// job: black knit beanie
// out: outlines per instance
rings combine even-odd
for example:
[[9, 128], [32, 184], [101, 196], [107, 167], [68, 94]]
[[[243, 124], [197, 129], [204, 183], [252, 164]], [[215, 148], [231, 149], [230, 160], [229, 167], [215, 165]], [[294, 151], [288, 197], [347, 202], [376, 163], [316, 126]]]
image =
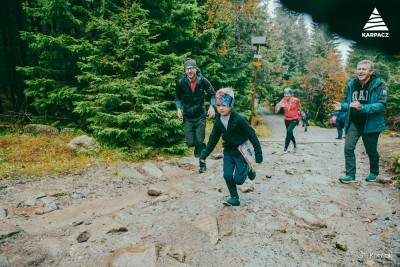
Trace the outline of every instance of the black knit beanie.
[[197, 65], [195, 60], [189, 58], [189, 60], [188, 58], [184, 64], [184, 69], [189, 68], [187, 67], [192, 67], [197, 68]]

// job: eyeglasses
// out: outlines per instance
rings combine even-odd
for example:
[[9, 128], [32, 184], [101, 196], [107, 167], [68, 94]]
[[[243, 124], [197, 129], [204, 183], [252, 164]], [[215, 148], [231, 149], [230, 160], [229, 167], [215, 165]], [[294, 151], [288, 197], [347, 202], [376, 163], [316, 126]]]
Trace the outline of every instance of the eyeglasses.
[[184, 70], [188, 71], [192, 71], [196, 69], [193, 67], [188, 67]]

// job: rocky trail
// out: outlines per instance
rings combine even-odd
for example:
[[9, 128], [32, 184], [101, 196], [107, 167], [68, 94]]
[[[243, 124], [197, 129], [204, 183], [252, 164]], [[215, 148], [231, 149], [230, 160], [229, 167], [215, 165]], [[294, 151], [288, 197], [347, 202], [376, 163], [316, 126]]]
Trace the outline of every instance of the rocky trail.
[[381, 166], [380, 182], [368, 183], [363, 180], [368, 174], [368, 158], [360, 142], [357, 148], [357, 183], [350, 185], [341, 184], [337, 179], [344, 175], [343, 141], [335, 139], [337, 130], [310, 127], [306, 133], [301, 126], [295, 128], [295, 135], [299, 145], [297, 152], [283, 153], [284, 125], [282, 116], [264, 112], [265, 122], [272, 132], [269, 137], [261, 139], [265, 161], [257, 167], [257, 178], [252, 182], [246, 182], [240, 189], [241, 207], [224, 207], [221, 202], [229, 196], [222, 174], [222, 151], [216, 151], [207, 161], [208, 171], [198, 174], [198, 160], [192, 157], [143, 163], [125, 163], [115, 166], [91, 166], [81, 172], [63, 176], [49, 177], [26, 183], [8, 183], [0, 186], [0, 267], [15, 266], [230, 266], [400, 266], [400, 192], [396, 181], [391, 181], [391, 175]]

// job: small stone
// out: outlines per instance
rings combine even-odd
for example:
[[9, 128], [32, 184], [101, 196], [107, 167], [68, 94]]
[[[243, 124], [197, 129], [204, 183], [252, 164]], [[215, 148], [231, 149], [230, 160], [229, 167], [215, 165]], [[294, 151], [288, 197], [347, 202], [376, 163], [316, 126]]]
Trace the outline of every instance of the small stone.
[[174, 258], [180, 262], [183, 263], [185, 260], [186, 256], [184, 250], [181, 248], [174, 248], [170, 250], [167, 254]]
[[336, 237], [336, 232], [334, 231], [323, 231], [322, 233], [325, 238], [331, 238]]
[[336, 248], [337, 248], [343, 251], [347, 251], [348, 250], [347, 243], [343, 238], [338, 238], [336, 242]]
[[78, 243], [86, 242], [90, 237], [90, 233], [87, 231], [83, 231], [85, 232], [80, 233], [77, 238]]
[[79, 221], [75, 222], [72, 222], [71, 225], [72, 226], [74, 227], [79, 225], [83, 224], [83, 221]]
[[44, 192], [42, 192], [38, 193], [35, 197], [37, 199], [43, 198], [47, 196], [46, 195]]
[[161, 195], [162, 191], [161, 193], [161, 190], [153, 186], [150, 186], [148, 189], [148, 195], [153, 196], [157, 196]]
[[0, 207], [0, 219], [5, 219], [7, 217], [8, 213], [7, 209]]
[[296, 174], [295, 173], [295, 168], [291, 167], [285, 170], [285, 174], [292, 175]]
[[107, 234], [112, 233], [127, 232], [128, 232], [128, 229], [125, 227], [119, 227], [121, 228], [116, 228], [111, 230], [107, 232]]

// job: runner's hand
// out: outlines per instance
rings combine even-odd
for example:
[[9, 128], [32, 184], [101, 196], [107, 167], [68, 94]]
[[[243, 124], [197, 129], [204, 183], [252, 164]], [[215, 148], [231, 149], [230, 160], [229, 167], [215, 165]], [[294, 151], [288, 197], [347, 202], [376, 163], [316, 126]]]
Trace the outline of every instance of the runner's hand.
[[340, 102], [337, 102], [333, 104], [333, 106], [334, 110], [338, 111], [342, 109], [341, 104]]
[[350, 107], [356, 108], [358, 110], [362, 109], [361, 108], [361, 103], [357, 100], [354, 101], [350, 103]]
[[179, 119], [183, 118], [182, 112], [180, 108], [177, 109], [177, 114], [178, 118], [181, 118]]
[[208, 110], [208, 113], [207, 113], [210, 118], [214, 118], [215, 116], [215, 111], [213, 107], [211, 105]]

